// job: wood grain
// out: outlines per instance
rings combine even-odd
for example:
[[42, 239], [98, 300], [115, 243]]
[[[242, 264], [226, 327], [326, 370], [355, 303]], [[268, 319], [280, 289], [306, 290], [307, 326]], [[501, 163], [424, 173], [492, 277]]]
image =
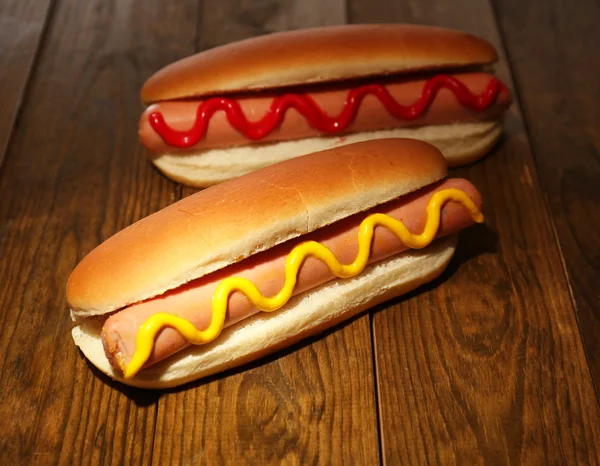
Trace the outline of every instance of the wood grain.
[[71, 323], [64, 298], [65, 284], [69, 273], [82, 256], [110, 235], [139, 218], [171, 202], [180, 190], [153, 170], [139, 149], [136, 128], [141, 108], [138, 94], [141, 84], [153, 70], [186, 53], [182, 31], [195, 31], [197, 14], [195, 2], [175, 8], [162, 1], [63, 1], [57, 4], [21, 116], [20, 124], [14, 132], [0, 179], [0, 276], [4, 278], [0, 294], [0, 387], [0, 464], [79, 464], [102, 463], [150, 463], [158, 394], [118, 388], [90, 369], [70, 338]]
[[496, 1], [495, 5], [520, 95], [540, 179], [548, 201], [576, 305], [579, 322], [596, 387], [596, 392], [600, 393], [600, 236], [600, 112], [598, 104], [600, 100], [600, 60], [596, 59], [600, 40], [600, 4], [592, 1], [579, 1], [566, 8], [564, 2], [553, 1], [513, 2]]
[[369, 317], [355, 321], [323, 338], [295, 347], [232, 373], [216, 377], [180, 392], [164, 395], [160, 401], [157, 421], [154, 460], [156, 464], [372, 464], [378, 463], [377, 439], [371, 360]]
[[[415, 295], [374, 316], [373, 322], [384, 462], [392, 464], [480, 464], [485, 463], [572, 464], [597, 462], [599, 412], [571, 301], [543, 195], [541, 191], [519, 108], [514, 106], [507, 119], [506, 138], [494, 154], [481, 163], [457, 173], [471, 179], [483, 192], [487, 226], [464, 231], [457, 255], [447, 274], [429, 291]], [[353, 22], [415, 22], [456, 27], [487, 37], [499, 47], [500, 41], [489, 4], [468, 0], [452, 2], [416, 1], [370, 4], [350, 1], [349, 16]], [[505, 59], [501, 60], [497, 72], [505, 81], [511, 82]]]
[[2, 166], [9, 138], [17, 118], [33, 66], [38, 48], [44, 33], [44, 29], [50, 15], [52, 4], [51, 0], [4, 0], [0, 5], [0, 71], [0, 100], [1, 104], [0, 109], [0, 167]]
[[[266, 360], [205, 382], [201, 382], [186, 390], [163, 395], [159, 401], [153, 462], [157, 464], [378, 464], [378, 444], [369, 317], [365, 316], [324, 337], [280, 353]], [[345, 19], [345, 4], [339, 0], [292, 2], [273, 0], [258, 2], [213, 1], [204, 1], [198, 40], [199, 50], [256, 35], [293, 28], [343, 23]], [[184, 188], [184, 196], [194, 191]]]

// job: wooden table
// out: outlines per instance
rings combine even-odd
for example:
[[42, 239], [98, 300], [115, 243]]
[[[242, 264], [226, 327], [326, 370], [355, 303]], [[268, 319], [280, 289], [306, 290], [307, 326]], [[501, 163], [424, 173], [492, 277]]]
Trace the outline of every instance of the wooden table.
[[[598, 464], [600, 444], [600, 305], [600, 8], [596, 1], [522, 0], [363, 0], [203, 0], [85, 0], [4, 0], [0, 5], [0, 347], [0, 464], [264, 464], [282, 462], [289, 464], [517, 464]], [[501, 51], [496, 73], [512, 86], [517, 100], [506, 120], [506, 135], [496, 151], [482, 162], [457, 172], [471, 179], [484, 193], [486, 224], [462, 233], [457, 256], [441, 280], [404, 298], [386, 304], [322, 336], [244, 368], [172, 392], [142, 391], [115, 384], [92, 369], [72, 342], [64, 289], [69, 272], [86, 253], [118, 230], [192, 192], [169, 181], [152, 168], [138, 142], [136, 124], [142, 109], [138, 91], [149, 74], [172, 61], [217, 44], [273, 31], [349, 22], [413, 22], [457, 27], [489, 39]]]

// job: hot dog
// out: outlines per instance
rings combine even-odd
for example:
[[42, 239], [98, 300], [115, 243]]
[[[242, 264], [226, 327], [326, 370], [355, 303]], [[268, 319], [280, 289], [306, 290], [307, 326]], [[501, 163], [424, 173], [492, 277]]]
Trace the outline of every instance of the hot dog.
[[[322, 330], [373, 305], [417, 287], [441, 273], [454, 251], [454, 233], [480, 219], [481, 199], [475, 187], [465, 180], [455, 179], [445, 180], [446, 164], [441, 153], [427, 143], [398, 139], [363, 142], [296, 158], [257, 171], [200, 192], [125, 229], [96, 248], [73, 271], [67, 285], [67, 298], [77, 325], [72, 332], [76, 342], [92, 363], [114, 378], [142, 387], [164, 387], [176, 385], [237, 365]], [[257, 288], [258, 299], [244, 288], [248, 283]], [[220, 323], [218, 304], [218, 299], [224, 307]], [[320, 256], [325, 248], [332, 257]], [[229, 292], [217, 299], [228, 286]], [[356, 267], [337, 267], [354, 263]]]
[[246, 40], [211, 49], [167, 66], [148, 79], [142, 90], [142, 100], [149, 106], [140, 118], [139, 137], [158, 168], [169, 177], [188, 185], [204, 187], [280, 161], [315, 151], [369, 139], [396, 137], [413, 137], [431, 142], [443, 152], [451, 166], [469, 163], [483, 156], [496, 141], [501, 132], [499, 120], [511, 103], [511, 95], [505, 85], [490, 73], [476, 72], [472, 68], [494, 62], [497, 57], [494, 48], [483, 40], [458, 31], [422, 26], [394, 25], [349, 25], [279, 33]]

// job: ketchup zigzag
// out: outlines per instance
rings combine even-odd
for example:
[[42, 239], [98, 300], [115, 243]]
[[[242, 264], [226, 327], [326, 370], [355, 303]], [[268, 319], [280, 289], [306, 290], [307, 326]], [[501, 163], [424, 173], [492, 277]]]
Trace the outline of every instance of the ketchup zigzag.
[[184, 131], [177, 131], [168, 126], [160, 112], [152, 112], [149, 116], [149, 121], [152, 127], [168, 145], [178, 148], [189, 148], [198, 143], [205, 134], [212, 115], [219, 111], [224, 111], [230, 124], [250, 139], [259, 140], [271, 133], [282, 121], [287, 109], [293, 108], [306, 118], [311, 127], [324, 133], [335, 134], [344, 131], [355, 117], [362, 100], [368, 95], [376, 96], [391, 115], [398, 119], [411, 120], [418, 118], [430, 107], [440, 89], [445, 88], [453, 92], [459, 102], [465, 107], [473, 110], [482, 111], [490, 107], [495, 101], [498, 94], [506, 88], [498, 78], [492, 78], [484, 90], [480, 95], [474, 95], [459, 79], [446, 75], [437, 75], [426, 82], [420, 96], [413, 104], [406, 106], [399, 104], [381, 84], [368, 84], [351, 90], [340, 113], [336, 116], [328, 116], [312, 98], [305, 94], [287, 94], [274, 98], [270, 108], [259, 121], [249, 121], [237, 101], [224, 97], [213, 97], [201, 103], [198, 108], [195, 122], [191, 129]]

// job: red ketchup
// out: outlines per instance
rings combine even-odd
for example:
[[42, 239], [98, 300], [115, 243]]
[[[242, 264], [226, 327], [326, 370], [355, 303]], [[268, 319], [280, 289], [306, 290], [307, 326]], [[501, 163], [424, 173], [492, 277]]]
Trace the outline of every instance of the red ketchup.
[[204, 135], [213, 114], [219, 111], [224, 111], [230, 124], [250, 139], [259, 140], [265, 137], [279, 125], [288, 109], [293, 108], [306, 118], [311, 127], [323, 133], [334, 134], [343, 132], [353, 120], [364, 97], [370, 95], [377, 97], [391, 115], [398, 119], [411, 120], [418, 118], [428, 109], [441, 88], [450, 89], [463, 106], [473, 110], [482, 111], [490, 107], [495, 101], [499, 93], [505, 89], [504, 83], [493, 77], [480, 95], [474, 95], [465, 85], [455, 78], [445, 75], [438, 75], [427, 81], [419, 98], [411, 105], [405, 106], [398, 103], [389, 93], [383, 85], [377, 84], [364, 85], [351, 90], [340, 113], [336, 116], [329, 116], [306, 94], [285, 94], [275, 98], [266, 114], [259, 121], [248, 121], [239, 104], [236, 100], [223, 97], [213, 97], [201, 103], [198, 108], [195, 122], [191, 129], [183, 131], [174, 130], [168, 126], [160, 112], [154, 112], [149, 115], [149, 120], [152, 127], [168, 145], [179, 148], [189, 148], [198, 143]]

